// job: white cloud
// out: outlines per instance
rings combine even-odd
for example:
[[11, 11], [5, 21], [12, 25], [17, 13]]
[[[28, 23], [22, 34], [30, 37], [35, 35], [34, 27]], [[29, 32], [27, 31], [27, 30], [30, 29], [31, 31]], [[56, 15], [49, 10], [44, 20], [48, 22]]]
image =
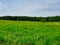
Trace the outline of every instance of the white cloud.
[[37, 16], [42, 15], [51, 15], [60, 14], [59, 12], [60, 12], [59, 8], [60, 10], [60, 6], [58, 5], [60, 5], [59, 0], [3, 0], [1, 1], [0, 2], [0, 14], [5, 15], [31, 15], [29, 16], [34, 15], [39, 15]]

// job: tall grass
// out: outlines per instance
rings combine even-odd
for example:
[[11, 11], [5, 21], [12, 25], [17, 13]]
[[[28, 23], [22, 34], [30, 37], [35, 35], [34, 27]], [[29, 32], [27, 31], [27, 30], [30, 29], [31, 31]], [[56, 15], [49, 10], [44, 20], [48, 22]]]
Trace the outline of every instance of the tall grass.
[[45, 22], [44, 24], [41, 22], [37, 22], [23, 21], [10, 21], [4, 20], [0, 20], [0, 44], [3, 45], [60, 45], [60, 23], [58, 22]]

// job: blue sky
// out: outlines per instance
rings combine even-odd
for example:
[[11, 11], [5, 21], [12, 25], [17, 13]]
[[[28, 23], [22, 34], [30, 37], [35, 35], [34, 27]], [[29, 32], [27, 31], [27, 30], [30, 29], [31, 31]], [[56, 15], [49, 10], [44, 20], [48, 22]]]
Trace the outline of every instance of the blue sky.
[[9, 15], [14, 16], [54, 16], [55, 14], [55, 16], [59, 15], [60, 17], [60, 0], [0, 0], [0, 16], [6, 16], [4, 15], [9, 16], [7, 15], [11, 16]]

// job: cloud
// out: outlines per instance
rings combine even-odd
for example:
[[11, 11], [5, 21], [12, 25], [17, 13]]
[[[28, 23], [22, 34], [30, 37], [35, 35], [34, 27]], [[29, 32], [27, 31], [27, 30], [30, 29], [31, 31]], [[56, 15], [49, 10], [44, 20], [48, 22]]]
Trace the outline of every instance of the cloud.
[[6, 5], [2, 2], [0, 2], [0, 15], [4, 15], [5, 11], [4, 13], [4, 8], [6, 8]]
[[18, 15], [23, 16], [21, 15], [28, 16], [44, 16], [55, 15], [59, 15], [60, 13], [59, 14], [60, 10], [60, 0], [0, 0], [0, 15]]

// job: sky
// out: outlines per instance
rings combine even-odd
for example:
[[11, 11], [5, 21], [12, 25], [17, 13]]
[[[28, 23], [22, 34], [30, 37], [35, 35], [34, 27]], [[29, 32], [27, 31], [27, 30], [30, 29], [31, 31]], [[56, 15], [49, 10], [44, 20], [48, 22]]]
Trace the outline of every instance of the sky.
[[0, 0], [0, 16], [60, 16], [60, 0]]

